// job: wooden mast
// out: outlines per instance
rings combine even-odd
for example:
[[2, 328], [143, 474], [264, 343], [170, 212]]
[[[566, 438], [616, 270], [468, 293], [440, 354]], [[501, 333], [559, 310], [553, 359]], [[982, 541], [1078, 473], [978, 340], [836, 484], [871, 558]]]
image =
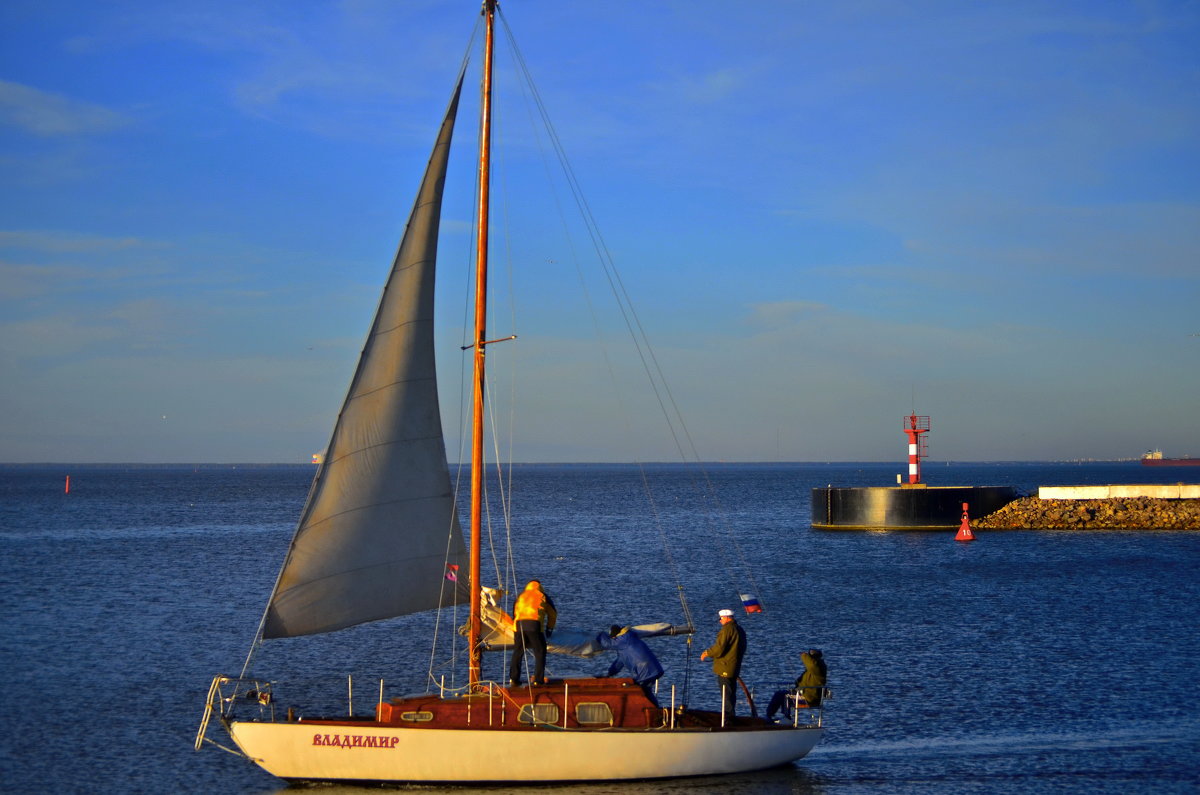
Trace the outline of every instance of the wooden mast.
[[481, 679], [481, 593], [480, 589], [483, 468], [487, 272], [488, 246], [492, 83], [492, 65], [496, 0], [483, 0], [485, 26], [481, 105], [477, 230], [474, 363], [473, 374], [473, 412], [471, 468], [471, 506], [469, 574], [470, 599], [468, 684], [474, 687]]

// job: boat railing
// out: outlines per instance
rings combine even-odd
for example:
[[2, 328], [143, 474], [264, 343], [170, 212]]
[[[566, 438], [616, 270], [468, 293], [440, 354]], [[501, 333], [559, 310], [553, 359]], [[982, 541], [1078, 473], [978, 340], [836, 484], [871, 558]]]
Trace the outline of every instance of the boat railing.
[[[820, 727], [823, 722], [823, 711], [825, 703], [832, 697], [832, 692], [828, 687], [820, 686], [821, 697], [816, 704], [811, 704], [804, 695], [804, 691], [812, 689], [811, 687], [797, 688], [793, 682], [774, 687], [767, 691], [774, 693], [767, 711], [773, 710], [780, 713], [785, 723], [790, 722], [793, 727]], [[774, 713], [767, 716], [774, 719]]]
[[816, 705], [811, 704], [799, 689], [793, 688], [787, 696], [792, 717], [792, 727], [809, 726], [823, 726], [823, 711], [825, 703], [831, 698], [831, 690], [827, 687], [821, 687], [821, 697]]
[[238, 753], [206, 737], [208, 727], [214, 712], [224, 720], [232, 717], [234, 712], [249, 709], [256, 710], [258, 719], [274, 721], [274, 701], [271, 682], [263, 680], [238, 678], [221, 675], [216, 675], [211, 682], [202, 717], [194, 743], [195, 750], [200, 750], [206, 741], [233, 753]]

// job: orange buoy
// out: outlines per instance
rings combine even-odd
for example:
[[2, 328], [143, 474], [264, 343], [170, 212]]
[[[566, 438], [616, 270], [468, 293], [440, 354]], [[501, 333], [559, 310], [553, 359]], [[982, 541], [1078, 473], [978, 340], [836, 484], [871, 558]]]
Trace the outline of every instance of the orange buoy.
[[962, 503], [962, 519], [960, 527], [956, 535], [955, 540], [960, 541], [974, 541], [975, 537], [970, 527], [969, 522], [968, 503]]
[[68, 474], [66, 477], [65, 488], [64, 493], [69, 495], [70, 489], [70, 477]]

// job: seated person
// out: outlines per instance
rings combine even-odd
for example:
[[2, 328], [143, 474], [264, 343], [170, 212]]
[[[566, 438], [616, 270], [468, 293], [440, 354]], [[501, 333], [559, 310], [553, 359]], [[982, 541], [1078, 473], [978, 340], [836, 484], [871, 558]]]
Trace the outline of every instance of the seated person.
[[800, 655], [806, 671], [796, 680], [794, 688], [775, 691], [768, 706], [767, 715], [768, 720], [774, 719], [776, 713], [780, 711], [785, 719], [791, 719], [793, 696], [797, 696], [805, 702], [808, 707], [819, 708], [827, 679], [825, 664], [822, 651], [815, 649], [810, 649]]

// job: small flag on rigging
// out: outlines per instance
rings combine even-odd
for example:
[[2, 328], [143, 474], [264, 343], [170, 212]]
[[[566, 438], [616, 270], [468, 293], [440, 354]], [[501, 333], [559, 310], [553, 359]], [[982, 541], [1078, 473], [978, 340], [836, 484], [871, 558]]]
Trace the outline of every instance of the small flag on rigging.
[[751, 594], [740, 594], [740, 598], [746, 613], [759, 613], [763, 612], [763, 608], [757, 597]]
[[445, 579], [453, 582], [457, 582], [457, 573], [459, 568], [459, 564], [446, 564], [446, 570]]

